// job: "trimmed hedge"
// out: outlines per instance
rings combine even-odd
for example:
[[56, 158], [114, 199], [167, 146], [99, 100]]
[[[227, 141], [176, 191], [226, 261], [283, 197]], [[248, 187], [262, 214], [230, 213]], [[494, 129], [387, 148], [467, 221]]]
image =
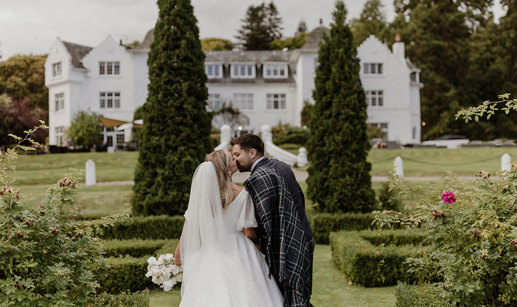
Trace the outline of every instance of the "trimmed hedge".
[[116, 223], [112, 226], [104, 227], [99, 235], [100, 238], [105, 239], [116, 239], [120, 240], [137, 239], [151, 239], [155, 240], [162, 239], [174, 239], [180, 237], [184, 222], [184, 216], [169, 216], [163, 215], [161, 216], [151, 216], [143, 217], [137, 216]]
[[105, 257], [114, 257], [125, 256], [136, 257], [136, 258], [155, 254], [157, 250], [161, 249], [163, 245], [168, 241], [166, 240], [142, 240], [134, 239], [132, 240], [111, 240], [102, 242], [104, 253], [105, 251]]
[[[102, 278], [99, 278], [100, 287], [99, 292], [118, 293], [128, 291], [132, 292], [136, 291], [140, 291], [154, 286], [150, 278], [145, 277], [147, 270], [147, 260], [148, 256], [142, 257], [113, 257], [102, 259], [103, 263], [107, 269], [96, 274]], [[168, 240], [161, 243], [161, 248], [151, 255], [158, 256], [165, 253], [174, 253], [174, 250], [179, 240]]]
[[317, 244], [329, 244], [329, 233], [344, 230], [364, 230], [373, 228], [372, 223], [374, 219], [373, 215], [369, 213], [315, 213], [308, 216], [311, 227], [314, 233], [314, 239]]
[[149, 306], [150, 300], [148, 291], [141, 291], [143, 292], [129, 293], [123, 293], [115, 295], [105, 293], [92, 299], [90, 303], [87, 307], [91, 306], [92, 307], [102, 306], [109, 307], [145, 307]]
[[[332, 251], [332, 258], [337, 267], [342, 271], [352, 280], [367, 287], [396, 285], [397, 281], [402, 281], [410, 283], [415, 282], [418, 278], [417, 274], [407, 272], [409, 267], [404, 261], [409, 257], [417, 257], [425, 253], [428, 247], [407, 245], [398, 246], [389, 244], [393, 238], [397, 242], [411, 242], [415, 243], [422, 242], [426, 235], [418, 232], [410, 233], [405, 230], [367, 230], [365, 231], [345, 231], [330, 234], [330, 243]], [[383, 244], [377, 246], [369, 241]]]
[[396, 303], [396, 307], [440, 307], [455, 306], [449, 302], [445, 299], [439, 295], [444, 291], [442, 288], [434, 286], [429, 284], [421, 285], [410, 285], [399, 283], [395, 289]]

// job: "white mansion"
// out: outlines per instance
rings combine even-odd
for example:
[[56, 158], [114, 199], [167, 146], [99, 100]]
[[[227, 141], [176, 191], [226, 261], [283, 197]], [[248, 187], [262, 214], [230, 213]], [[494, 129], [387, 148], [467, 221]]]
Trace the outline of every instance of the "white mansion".
[[[129, 141], [131, 136], [131, 126], [135, 109], [145, 103], [147, 95], [148, 75], [147, 59], [153, 37], [152, 29], [147, 34], [143, 42], [134, 48], [126, 47], [109, 36], [95, 48], [88, 47], [56, 39], [52, 45], [45, 66], [46, 85], [49, 89], [49, 145], [65, 146], [64, 132], [78, 111], [87, 110], [102, 114], [105, 126], [104, 139], [109, 146]], [[310, 33], [306, 43], [301, 49], [285, 51], [206, 51], [205, 70], [208, 78], [209, 108], [216, 110], [229, 103], [238, 108], [244, 116], [243, 129], [258, 132], [264, 124], [274, 126], [280, 123], [300, 126], [302, 109], [305, 102], [314, 103], [312, 96], [319, 43], [322, 38], [324, 28], [318, 28]], [[361, 61], [361, 80], [366, 93], [368, 108], [368, 123], [379, 126], [386, 135], [386, 139], [404, 144], [420, 142], [420, 92], [419, 71], [404, 55], [404, 43], [396, 42], [393, 46], [393, 52], [373, 36], [369, 36], [358, 49], [358, 55]], [[214, 119], [214, 125], [222, 125]]]

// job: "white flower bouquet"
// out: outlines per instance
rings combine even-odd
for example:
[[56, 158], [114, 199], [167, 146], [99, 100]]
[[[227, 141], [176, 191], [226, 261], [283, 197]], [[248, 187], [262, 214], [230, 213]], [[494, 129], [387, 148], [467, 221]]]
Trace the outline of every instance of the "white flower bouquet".
[[172, 254], [159, 255], [158, 261], [155, 257], [150, 257], [147, 259], [148, 265], [148, 271], [145, 276], [148, 277], [152, 277], [152, 282], [160, 286], [166, 292], [172, 289], [178, 282], [182, 282], [182, 267], [179, 267], [174, 264], [174, 255]]

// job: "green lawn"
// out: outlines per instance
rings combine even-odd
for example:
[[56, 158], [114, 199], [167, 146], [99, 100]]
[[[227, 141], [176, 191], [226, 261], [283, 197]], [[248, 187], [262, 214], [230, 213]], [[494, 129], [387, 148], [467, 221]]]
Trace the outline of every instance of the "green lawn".
[[[128, 212], [130, 211], [130, 206], [129, 202], [132, 191], [132, 185], [98, 185], [89, 187], [81, 186], [77, 189], [77, 193], [75, 199], [77, 205], [80, 213], [86, 215], [103, 215], [105, 216], [113, 214]], [[48, 186], [38, 185], [36, 186], [20, 186], [20, 192], [21, 198], [30, 207], [40, 206], [47, 193]]]
[[[339, 271], [335, 267], [331, 258], [331, 251], [329, 245], [317, 245], [315, 250], [314, 259], [313, 288], [312, 302], [315, 307], [364, 307], [391, 306], [395, 306], [395, 297], [393, 291], [394, 287], [368, 288], [348, 284], [349, 280]], [[180, 297], [179, 289], [175, 289], [169, 293], [156, 290], [151, 292], [151, 307], [175, 307], [179, 305]]]
[[[454, 150], [442, 149], [414, 149], [392, 150], [372, 150], [369, 155], [369, 160], [372, 164], [372, 176], [388, 176], [393, 167], [393, 160], [397, 155], [403, 158], [405, 176], [438, 176], [444, 174], [444, 170], [449, 169], [460, 175], [472, 176], [480, 170], [487, 170], [493, 173], [500, 168], [500, 158], [503, 153], [508, 153], [517, 160], [517, 148], [467, 148]], [[16, 185], [50, 184], [56, 182], [66, 174], [73, 174], [84, 183], [84, 175], [85, 163], [89, 158], [96, 162], [97, 181], [101, 182], [108, 181], [120, 181], [133, 180], [134, 172], [138, 155], [136, 152], [119, 152], [115, 153], [88, 153], [66, 154], [36, 155], [21, 155], [15, 176], [17, 178]]]

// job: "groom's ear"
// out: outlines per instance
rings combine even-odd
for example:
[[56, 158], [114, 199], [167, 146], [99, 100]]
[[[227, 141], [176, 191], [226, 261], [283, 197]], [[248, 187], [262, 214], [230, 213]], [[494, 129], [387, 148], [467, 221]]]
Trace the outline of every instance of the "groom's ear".
[[250, 153], [250, 157], [253, 159], [255, 158], [257, 154], [257, 150], [253, 148], [251, 148], [249, 152]]

